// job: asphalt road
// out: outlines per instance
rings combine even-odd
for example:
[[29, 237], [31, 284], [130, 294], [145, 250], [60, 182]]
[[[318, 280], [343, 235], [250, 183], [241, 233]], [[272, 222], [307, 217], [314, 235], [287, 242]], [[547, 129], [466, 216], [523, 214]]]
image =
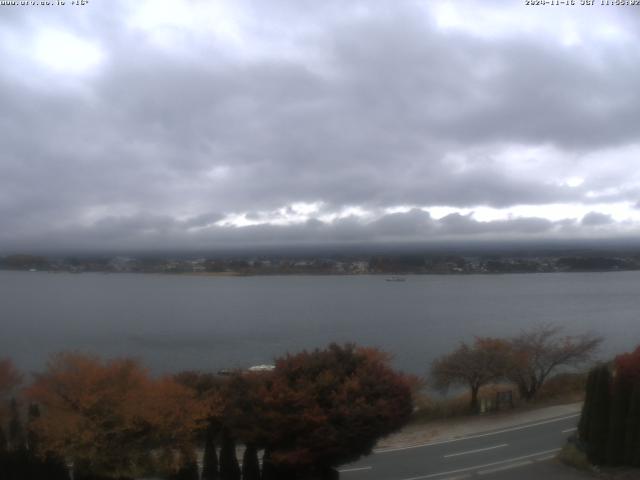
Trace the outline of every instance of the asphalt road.
[[579, 475], [553, 465], [551, 461], [563, 445], [570, 434], [574, 432], [579, 416], [576, 414], [517, 426], [497, 431], [482, 433], [459, 439], [394, 449], [380, 450], [356, 463], [340, 468], [342, 480], [447, 480], [471, 478], [498, 479], [543, 479], [547, 480], [580, 478]]

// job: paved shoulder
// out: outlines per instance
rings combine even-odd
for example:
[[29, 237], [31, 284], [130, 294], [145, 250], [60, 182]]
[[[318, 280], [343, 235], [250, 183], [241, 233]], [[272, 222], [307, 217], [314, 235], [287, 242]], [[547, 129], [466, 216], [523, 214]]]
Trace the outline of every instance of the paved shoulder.
[[[373, 454], [341, 469], [344, 477], [354, 480], [441, 480], [475, 478], [530, 478], [545, 478], [538, 473], [545, 469], [556, 469], [554, 475], [545, 480], [561, 479], [558, 474], [563, 473], [568, 480], [582, 477], [568, 476], [574, 472], [566, 471], [560, 465], [554, 466], [554, 458], [568, 437], [576, 428], [579, 406], [572, 409], [548, 409], [544, 412], [529, 412], [525, 415], [510, 415], [507, 420], [504, 416], [502, 422], [473, 422], [473, 426], [464, 430], [465, 434], [451, 439], [452, 435], [442, 435], [439, 440], [377, 449]], [[513, 476], [517, 468], [522, 475]], [[548, 416], [560, 413], [566, 414], [562, 416]], [[525, 421], [517, 424], [516, 420]]]
[[508, 412], [483, 416], [469, 417], [431, 422], [419, 425], [410, 425], [401, 431], [380, 441], [376, 449], [381, 450], [461, 438], [496, 430], [502, 430], [529, 423], [535, 423], [551, 419], [569, 416], [580, 413], [582, 403], [574, 403], [561, 405], [523, 411]]

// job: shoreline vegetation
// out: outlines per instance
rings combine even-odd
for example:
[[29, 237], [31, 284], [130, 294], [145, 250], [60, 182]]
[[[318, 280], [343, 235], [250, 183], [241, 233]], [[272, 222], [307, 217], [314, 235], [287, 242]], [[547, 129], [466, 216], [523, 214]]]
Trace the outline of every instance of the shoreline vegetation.
[[327, 276], [366, 275], [396, 276], [401, 275], [462, 275], [528, 273], [566, 273], [640, 271], [640, 253], [618, 252], [565, 252], [565, 254], [531, 254], [431, 255], [426, 254], [357, 256], [337, 255], [321, 256], [249, 256], [191, 257], [107, 256], [49, 257], [26, 254], [0, 255], [0, 270], [17, 271], [39, 271], [57, 273], [144, 273], [223, 277], [309, 275]]
[[[489, 405], [495, 405], [493, 402], [498, 393], [511, 390], [514, 392], [513, 405], [499, 409], [490, 409], [483, 413], [489, 416], [496, 414], [524, 412], [559, 405], [571, 404], [584, 401], [587, 371], [574, 372], [558, 373], [547, 380], [535, 398], [529, 401], [522, 398], [518, 395], [516, 385], [507, 383], [497, 383], [484, 386], [480, 388], [478, 398]], [[470, 393], [466, 392], [454, 396], [439, 398], [426, 394], [417, 394], [415, 400], [415, 409], [408, 426], [426, 426], [433, 421], [460, 420], [467, 418], [475, 418], [477, 414], [468, 410], [471, 398]]]
[[[54, 467], [64, 476], [65, 465], [74, 465], [75, 478], [85, 480], [129, 479], [150, 475], [169, 480], [197, 480], [197, 452], [204, 452], [203, 468], [211, 472], [202, 479], [247, 480], [336, 480], [337, 468], [372, 452], [381, 440], [409, 425], [414, 428], [433, 421], [491, 412], [514, 412], [561, 403], [580, 402], [587, 377], [574, 369], [587, 365], [602, 339], [589, 335], [564, 335], [560, 327], [544, 324], [508, 338], [478, 337], [435, 360], [424, 379], [392, 369], [391, 355], [375, 348], [331, 344], [326, 348], [280, 356], [270, 368], [217, 372], [194, 370], [159, 376], [152, 375], [139, 361], [128, 358], [103, 359], [89, 354], [63, 352], [52, 356], [44, 370], [26, 378], [9, 359], [0, 360], [0, 467], [11, 473], [1, 478], [29, 480]], [[450, 386], [467, 388], [466, 394], [437, 401], [427, 395], [426, 386], [446, 392]], [[241, 465], [237, 457], [237, 446], [245, 447]]]
[[[127, 358], [106, 359], [86, 354], [63, 352], [52, 356], [45, 369], [26, 378], [9, 359], [0, 359], [0, 478], [8, 480], [40, 480], [55, 469], [60, 475], [45, 477], [54, 480], [69, 478], [69, 468], [76, 480], [128, 480], [151, 477], [169, 480], [199, 480], [198, 452], [202, 453], [202, 480], [333, 480], [338, 478], [337, 466], [352, 462], [371, 452], [379, 439], [397, 431], [408, 422], [413, 410], [413, 392], [418, 383], [416, 378], [391, 369], [389, 355], [375, 348], [332, 344], [325, 348], [285, 355], [276, 359], [274, 369], [235, 371], [222, 375], [204, 371], [185, 371], [172, 375], [154, 376], [138, 361]], [[237, 457], [237, 446], [244, 448], [242, 462]]]
[[570, 437], [568, 442], [560, 453], [559, 458], [562, 462], [579, 470], [595, 474], [600, 479], [638, 479], [640, 474], [640, 346], [633, 351], [616, 356], [612, 361], [594, 366], [589, 372], [586, 382], [584, 402], [576, 433]]

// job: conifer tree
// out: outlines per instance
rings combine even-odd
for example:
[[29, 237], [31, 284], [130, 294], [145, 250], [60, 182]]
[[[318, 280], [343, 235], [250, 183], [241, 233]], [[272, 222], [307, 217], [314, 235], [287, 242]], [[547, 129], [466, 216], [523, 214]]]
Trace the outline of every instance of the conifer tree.
[[597, 376], [594, 382], [594, 388], [592, 412], [587, 431], [588, 442], [587, 449], [587, 454], [591, 463], [598, 465], [604, 464], [606, 460], [607, 442], [607, 436], [609, 429], [610, 397], [611, 375], [607, 366], [603, 365], [597, 369], [598, 371]]
[[227, 428], [224, 428], [222, 434], [222, 441], [220, 455], [220, 476], [221, 480], [240, 480], [241, 476], [241, 472], [236, 455], [236, 448], [235, 441]]
[[626, 430], [624, 446], [624, 461], [625, 465], [634, 466], [640, 466], [640, 383], [636, 383], [632, 391], [629, 408], [626, 420]]
[[173, 477], [173, 480], [199, 480], [199, 476], [198, 467], [195, 455], [193, 452], [183, 452], [180, 459], [180, 466], [177, 472]]
[[8, 472], [8, 461], [7, 444], [6, 437], [3, 429], [1, 424], [0, 427], [0, 478], [3, 479], [8, 478], [9, 473]]
[[25, 446], [25, 437], [19, 410], [18, 404], [15, 398], [12, 398], [11, 403], [10, 410], [9, 433], [9, 446], [12, 451], [17, 451], [23, 449]]
[[8, 447], [7, 440], [4, 430], [0, 424], [0, 455], [2, 455], [7, 452]]
[[38, 446], [37, 435], [35, 429], [33, 425], [36, 420], [40, 417], [40, 410], [37, 404], [30, 404], [28, 411], [27, 436], [27, 448], [32, 452], [37, 452]]
[[253, 445], [247, 445], [243, 456], [242, 475], [242, 480], [260, 480], [260, 470], [258, 457], [257, 452], [257, 448]]
[[637, 446], [638, 436], [640, 436], [640, 426], [638, 420], [640, 404], [639, 392], [635, 392], [640, 384], [640, 346], [635, 351], [617, 356], [614, 361], [615, 369], [615, 383], [613, 394], [610, 431], [609, 435], [608, 462], [614, 465], [634, 463], [634, 456], [636, 460], [639, 452]]
[[262, 468], [262, 473], [261, 480], [278, 480], [277, 472], [271, 458], [271, 454], [269, 449], [266, 449], [263, 455]]
[[216, 437], [213, 427], [208, 427], [206, 435], [203, 462], [202, 480], [219, 480], [218, 463], [218, 459], [216, 451], [215, 437]]
[[620, 465], [624, 462], [625, 452], [625, 446], [627, 419], [629, 408], [629, 404], [632, 391], [632, 385], [629, 379], [625, 376], [621, 375], [616, 375], [611, 392], [611, 400], [609, 420], [609, 428], [607, 436], [607, 441], [606, 464], [614, 466]]
[[587, 379], [585, 391], [585, 398], [578, 426], [578, 437], [583, 442], [589, 442], [588, 425], [593, 413], [593, 401], [595, 393], [595, 383], [598, 373], [598, 368], [592, 368], [589, 372]]

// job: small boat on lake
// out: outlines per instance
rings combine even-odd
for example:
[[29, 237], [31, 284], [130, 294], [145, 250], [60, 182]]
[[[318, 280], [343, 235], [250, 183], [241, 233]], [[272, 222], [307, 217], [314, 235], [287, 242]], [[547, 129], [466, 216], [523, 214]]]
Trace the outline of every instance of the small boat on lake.
[[406, 278], [404, 277], [395, 276], [384, 279], [388, 282], [405, 282], [406, 280]]

